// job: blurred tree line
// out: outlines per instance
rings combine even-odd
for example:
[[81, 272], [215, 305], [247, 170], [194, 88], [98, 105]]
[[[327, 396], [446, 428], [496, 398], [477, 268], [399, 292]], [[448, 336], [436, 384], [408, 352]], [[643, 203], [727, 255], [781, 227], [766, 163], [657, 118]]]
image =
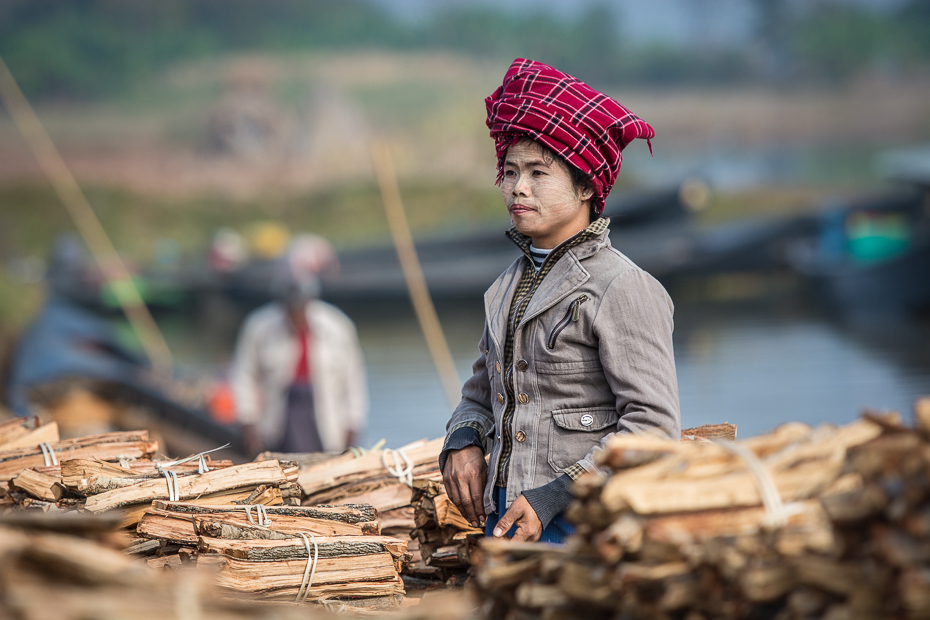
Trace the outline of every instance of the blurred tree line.
[[710, 44], [691, 49], [661, 44], [632, 48], [618, 35], [617, 20], [606, 5], [584, 9], [570, 20], [544, 11], [514, 13], [484, 5], [453, 4], [435, 10], [421, 22], [411, 24], [394, 19], [382, 9], [363, 0], [171, 0], [144, 2], [127, 0], [0, 0], [0, 51], [30, 97], [46, 99], [78, 99], [105, 96], [131, 86], [174, 61], [229, 52], [315, 50], [365, 48], [408, 50], [444, 49], [507, 61], [518, 56], [532, 57], [601, 83], [639, 83], [656, 84], [784, 79], [814, 81], [844, 79], [863, 69], [908, 70], [930, 63], [930, 1], [909, 0], [881, 12], [855, 4], [824, 0], [807, 3], [802, 10], [781, 0], [756, 0], [759, 25], [754, 44], [737, 50]]

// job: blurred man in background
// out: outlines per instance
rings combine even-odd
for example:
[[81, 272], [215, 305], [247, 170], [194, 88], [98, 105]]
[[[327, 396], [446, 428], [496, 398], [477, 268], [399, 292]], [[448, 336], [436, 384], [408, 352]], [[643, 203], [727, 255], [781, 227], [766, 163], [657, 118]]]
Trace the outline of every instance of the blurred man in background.
[[335, 256], [328, 243], [318, 237], [307, 235], [295, 239], [281, 264], [275, 287], [279, 299], [255, 310], [247, 316], [239, 334], [233, 363], [232, 382], [238, 420], [241, 424], [246, 451], [252, 456], [265, 449], [281, 452], [342, 451], [354, 444], [366, 420], [368, 403], [364, 364], [354, 325], [346, 315], [333, 306], [319, 300], [319, 272], [335, 263]]

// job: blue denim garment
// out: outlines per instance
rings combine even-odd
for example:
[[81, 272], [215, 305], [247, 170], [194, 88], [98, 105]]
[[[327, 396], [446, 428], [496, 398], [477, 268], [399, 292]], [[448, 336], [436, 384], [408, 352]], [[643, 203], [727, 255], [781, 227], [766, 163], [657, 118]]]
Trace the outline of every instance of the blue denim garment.
[[[550, 523], [543, 531], [538, 542], [558, 544], [563, 544], [566, 540], [575, 530], [574, 526], [566, 519], [565, 514], [561, 513], [555, 516]], [[487, 537], [492, 537], [494, 528], [497, 524], [501, 516], [500, 511], [506, 504], [506, 488], [494, 486], [493, 497], [498, 510], [487, 516], [485, 533]], [[517, 529], [514, 525], [506, 535], [511, 538]]]

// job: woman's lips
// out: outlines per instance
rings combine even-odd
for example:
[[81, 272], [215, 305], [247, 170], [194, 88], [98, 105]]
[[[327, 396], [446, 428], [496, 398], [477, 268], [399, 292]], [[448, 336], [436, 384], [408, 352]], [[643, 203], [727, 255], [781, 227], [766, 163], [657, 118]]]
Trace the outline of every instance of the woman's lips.
[[531, 212], [533, 211], [533, 209], [523, 205], [515, 204], [510, 207], [510, 213], [513, 215], [518, 215]]

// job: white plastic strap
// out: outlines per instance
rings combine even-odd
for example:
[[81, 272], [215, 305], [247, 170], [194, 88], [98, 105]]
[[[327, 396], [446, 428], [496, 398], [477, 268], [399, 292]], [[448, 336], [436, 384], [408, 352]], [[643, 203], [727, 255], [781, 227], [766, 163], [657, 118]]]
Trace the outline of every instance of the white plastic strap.
[[176, 472], [165, 470], [160, 467], [156, 467], [165, 478], [167, 483], [169, 500], [173, 502], [180, 501], [179, 486]]
[[51, 466], [59, 464], [57, 457], [54, 451], [51, 446], [51, 444], [47, 442], [39, 443], [39, 446], [42, 451], [45, 463], [45, 466]]
[[[381, 458], [383, 464], [389, 473], [408, 486], [412, 487], [414, 462], [406, 455], [403, 449], [394, 450], [390, 449], [386, 449], [382, 451]], [[387, 454], [390, 454], [393, 461], [393, 466], [387, 464]], [[401, 468], [402, 461], [404, 466]]]
[[326, 607], [329, 612], [339, 614], [343, 614], [347, 612], [347, 607], [344, 602], [328, 600], [321, 600], [320, 602]]
[[[255, 505], [246, 505], [245, 510], [249, 523], [255, 525], [266, 527], [271, 526], [271, 521], [267, 513], [265, 506], [261, 504]], [[257, 522], [252, 518], [251, 511], [253, 507], [256, 509], [256, 514]]]
[[755, 482], [767, 514], [764, 525], [776, 528], [786, 525], [789, 512], [782, 500], [773, 479], [759, 458], [745, 446], [728, 440], [712, 439], [713, 443], [742, 458], [746, 464]]
[[318, 546], [315, 536], [311, 533], [309, 534], [313, 542], [313, 552], [312, 557], [310, 551], [310, 542], [305, 534], [298, 533], [303, 539], [308, 555], [308, 561], [305, 569], [300, 588], [294, 602], [304, 602], [308, 595], [314, 578], [318, 557]]

